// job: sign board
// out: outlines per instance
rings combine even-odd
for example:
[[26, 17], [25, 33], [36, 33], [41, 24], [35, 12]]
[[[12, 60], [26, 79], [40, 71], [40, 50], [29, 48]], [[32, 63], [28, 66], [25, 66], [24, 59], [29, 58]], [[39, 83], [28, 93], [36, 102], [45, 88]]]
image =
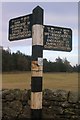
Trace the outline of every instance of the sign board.
[[64, 51], [68, 51], [68, 52], [72, 50], [72, 30], [70, 28], [66, 28], [51, 26], [46, 26], [48, 25], [44, 26], [44, 50], [53, 50]]
[[10, 20], [9, 23], [9, 39], [10, 41], [24, 39], [33, 37], [32, 36], [32, 21], [31, 23], [32, 19], [32, 14], [28, 14], [30, 15], [23, 16], [16, 18]]

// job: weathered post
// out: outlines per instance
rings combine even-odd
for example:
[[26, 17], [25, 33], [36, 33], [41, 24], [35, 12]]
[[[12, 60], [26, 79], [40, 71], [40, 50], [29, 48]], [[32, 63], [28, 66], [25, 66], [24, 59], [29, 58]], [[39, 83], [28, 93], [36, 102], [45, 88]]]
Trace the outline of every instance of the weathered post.
[[41, 119], [42, 117], [42, 82], [43, 66], [43, 9], [38, 6], [33, 10], [33, 19], [32, 34], [32, 57], [31, 70], [32, 74], [31, 79], [31, 118], [36, 120], [37, 118]]

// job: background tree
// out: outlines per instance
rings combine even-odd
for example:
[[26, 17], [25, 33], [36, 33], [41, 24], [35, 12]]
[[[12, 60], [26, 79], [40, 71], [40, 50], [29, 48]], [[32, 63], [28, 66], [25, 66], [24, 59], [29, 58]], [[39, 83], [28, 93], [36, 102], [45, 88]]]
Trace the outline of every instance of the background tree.
[[68, 61], [66, 57], [63, 61], [63, 62], [65, 66], [65, 71], [68, 72], [72, 72], [73, 70], [72, 66], [71, 66], [69, 61]]
[[[32, 57], [24, 54], [19, 51], [15, 52], [17, 53], [12, 53], [7, 50], [2, 50], [2, 70], [3, 72], [8, 71], [31, 71], [31, 61]], [[47, 59], [44, 59], [43, 62], [43, 71], [46, 72], [80, 72], [80, 65], [73, 66], [73, 67], [71, 66], [69, 60], [68, 62], [67, 58], [62, 59], [59, 57], [55, 59], [55, 62], [47, 61]]]

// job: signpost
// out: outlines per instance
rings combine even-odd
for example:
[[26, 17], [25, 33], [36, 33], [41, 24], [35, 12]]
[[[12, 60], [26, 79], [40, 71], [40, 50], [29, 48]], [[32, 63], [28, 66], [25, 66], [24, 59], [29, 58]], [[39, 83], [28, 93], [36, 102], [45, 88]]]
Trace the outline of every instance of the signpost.
[[70, 28], [66, 28], [51, 26], [43, 25], [43, 14], [44, 10], [41, 7], [37, 6], [34, 10], [33, 8], [33, 13], [28, 15], [12, 19], [9, 22], [9, 40], [11, 41], [23, 39], [30, 38], [32, 37], [32, 54], [31, 71], [31, 118], [36, 120], [37, 119], [42, 119], [42, 88], [43, 70], [43, 50], [53, 50], [66, 51], [70, 52], [72, 49], [72, 30]]

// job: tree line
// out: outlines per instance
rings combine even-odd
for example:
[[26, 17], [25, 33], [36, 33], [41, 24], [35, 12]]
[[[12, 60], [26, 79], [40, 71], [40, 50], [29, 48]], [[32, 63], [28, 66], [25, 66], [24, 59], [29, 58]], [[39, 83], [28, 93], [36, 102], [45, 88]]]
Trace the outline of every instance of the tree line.
[[[17, 53], [12, 53], [7, 50], [4, 50], [3, 48], [2, 53], [2, 70], [3, 72], [14, 71], [31, 71], [31, 61], [32, 57], [24, 54], [19, 51], [15, 52]], [[55, 59], [55, 62], [47, 61], [47, 59], [43, 59], [43, 72], [80, 72], [80, 65], [72, 66], [71, 65], [69, 61], [65, 58], [66, 59], [62, 59], [59, 57]]]

